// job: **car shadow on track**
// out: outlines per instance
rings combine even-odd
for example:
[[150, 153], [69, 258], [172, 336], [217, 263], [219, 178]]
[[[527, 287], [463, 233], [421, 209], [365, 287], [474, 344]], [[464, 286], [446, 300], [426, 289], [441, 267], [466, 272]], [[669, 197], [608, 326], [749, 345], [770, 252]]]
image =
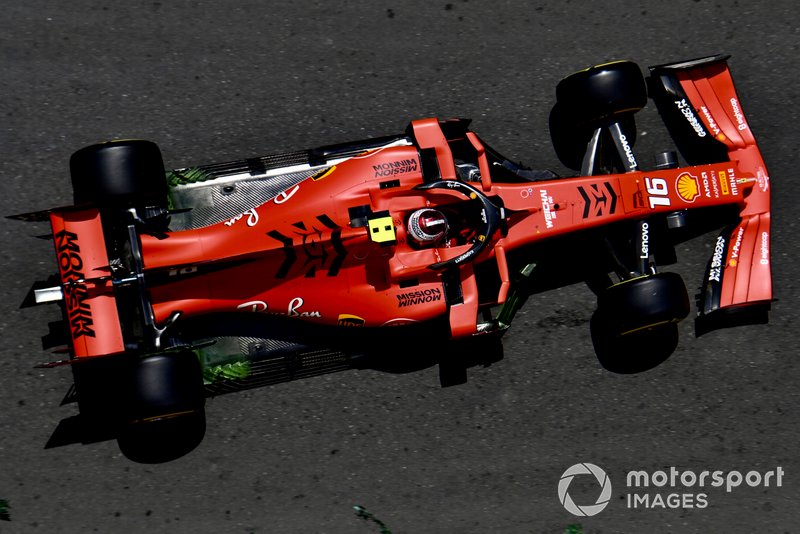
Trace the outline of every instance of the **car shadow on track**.
[[[232, 377], [217, 375], [215, 380], [206, 383], [206, 396], [211, 397], [334, 373], [368, 369], [391, 374], [404, 374], [421, 371], [438, 365], [441, 387], [457, 386], [467, 382], [469, 368], [481, 366], [486, 367], [503, 359], [503, 347], [499, 336], [488, 335], [465, 341], [438, 341], [412, 342], [400, 343], [394, 340], [356, 351], [350, 345], [330, 349], [314, 347], [257, 358], [249, 362], [246, 376]], [[43, 448], [47, 449], [76, 444], [91, 444], [120, 438], [121, 429], [110, 419], [92, 418], [79, 414], [61, 419]], [[61, 406], [78, 402], [78, 393], [73, 386], [64, 398]], [[142, 457], [135, 449], [124, 452], [128, 458]]]

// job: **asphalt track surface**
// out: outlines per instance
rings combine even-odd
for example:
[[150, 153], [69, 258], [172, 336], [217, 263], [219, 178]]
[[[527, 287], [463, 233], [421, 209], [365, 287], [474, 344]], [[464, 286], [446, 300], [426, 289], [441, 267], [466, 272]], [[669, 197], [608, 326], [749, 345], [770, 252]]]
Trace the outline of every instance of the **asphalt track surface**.
[[[216, 398], [207, 403], [209, 426], [204, 443], [190, 455], [163, 466], [128, 462], [113, 441], [43, 449], [60, 419], [75, 414], [75, 406], [57, 407], [72, 380], [69, 371], [32, 369], [52, 357], [41, 351], [39, 337], [56, 314], [55, 308], [16, 309], [32, 280], [45, 278], [54, 268], [51, 245], [32, 236], [49, 232], [47, 226], [1, 220], [0, 319], [0, 498], [9, 501], [11, 522], [0, 521], [0, 532], [379, 532], [379, 524], [356, 517], [352, 505], [362, 505], [396, 533], [558, 533], [579, 522], [585, 533], [648, 532], [798, 532], [800, 485], [798, 410], [797, 207], [800, 197], [794, 161], [798, 145], [798, 17], [792, 1], [554, 2], [444, 0], [440, 2], [196, 1], [8, 0], [0, 20], [0, 214], [39, 210], [71, 201], [67, 161], [72, 151], [101, 139], [138, 137], [158, 141], [170, 167], [234, 159], [395, 133], [416, 117], [472, 116], [474, 129], [499, 150], [534, 166], [565, 173], [550, 145], [546, 122], [557, 81], [567, 73], [612, 59], [629, 58], [643, 66], [727, 52], [743, 105], [770, 169], [774, 194], [772, 251], [776, 297], [770, 324], [718, 331], [695, 339], [691, 320], [683, 322], [677, 352], [661, 366], [639, 375], [616, 375], [602, 368], [593, 354], [588, 325], [595, 299], [583, 285], [564, 288], [530, 300], [505, 338], [505, 359], [487, 368], [471, 369], [468, 384], [441, 390], [435, 367], [410, 374], [352, 371]], [[633, 469], [670, 469], [689, 470], [784, 470], [783, 487], [706, 488], [706, 508], [628, 509], [624, 474]], [[567, 466], [589, 461], [607, 470], [614, 489], [610, 505], [595, 517], [575, 518], [560, 505], [556, 486]], [[714, 238], [707, 236], [680, 247], [677, 268], [691, 289], [698, 286]], [[639, 115], [638, 153], [643, 158], [668, 145], [653, 108]], [[576, 501], [592, 502], [600, 488], [578, 476], [570, 490]], [[700, 493], [698, 488], [648, 491], [652, 493]], [[426, 341], [408, 339], [409, 352]]]

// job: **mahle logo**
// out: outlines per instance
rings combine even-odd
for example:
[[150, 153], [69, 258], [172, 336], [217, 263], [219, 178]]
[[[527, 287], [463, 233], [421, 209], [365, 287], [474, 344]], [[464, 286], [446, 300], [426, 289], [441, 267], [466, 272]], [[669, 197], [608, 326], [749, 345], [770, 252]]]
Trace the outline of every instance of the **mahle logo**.
[[[576, 516], [583, 517], [593, 516], [601, 512], [608, 504], [610, 500], [612, 489], [610, 480], [604, 470], [589, 462], [576, 464], [568, 468], [562, 475], [558, 485], [558, 495], [561, 503], [567, 511]], [[577, 505], [568, 493], [569, 486], [576, 475], [593, 475], [602, 489], [594, 504], [586, 505]]]

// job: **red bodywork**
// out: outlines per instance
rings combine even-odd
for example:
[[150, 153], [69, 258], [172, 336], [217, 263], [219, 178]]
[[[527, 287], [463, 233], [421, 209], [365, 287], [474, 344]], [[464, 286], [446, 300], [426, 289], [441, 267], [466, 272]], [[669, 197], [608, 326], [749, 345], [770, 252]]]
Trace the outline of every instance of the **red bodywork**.
[[769, 249], [770, 245], [770, 213], [769, 174], [736, 93], [730, 73], [725, 63], [717, 63], [712, 65], [685, 71], [679, 71], [677, 75], [681, 86], [709, 132], [719, 141], [726, 145], [731, 163], [737, 166], [731, 168], [743, 182], [748, 194], [740, 211], [741, 222], [730, 235], [730, 244], [723, 266], [721, 308], [761, 301], [769, 302], [772, 298], [771, 273]]
[[[411, 212], [425, 207], [455, 207], [470, 200], [460, 191], [416, 188], [425, 183], [421, 150], [433, 149], [441, 180], [457, 179], [450, 143], [435, 118], [412, 122], [414, 145], [377, 149], [346, 160], [321, 175], [308, 178], [239, 217], [203, 228], [156, 236], [141, 235], [142, 258], [146, 275], [160, 274], [166, 281], [147, 287], [156, 324], [162, 324], [177, 311], [183, 318], [220, 312], [263, 313], [334, 325], [378, 327], [447, 318], [453, 338], [476, 335], [479, 307], [505, 302], [511, 278], [505, 252], [587, 228], [683, 210], [731, 204], [739, 205], [742, 221], [732, 234], [725, 259], [709, 274], [723, 281], [720, 308], [772, 300], [769, 255], [769, 180], [767, 170], [745, 119], [726, 64], [679, 71], [680, 82], [700, 120], [728, 147], [730, 161], [684, 168], [520, 183], [495, 183], [479, 137], [469, 131], [464, 135], [476, 152], [482, 181], [470, 184], [501, 210], [505, 222], [490, 235], [476, 234], [471, 239], [487, 242], [479, 254], [456, 267], [463, 297], [453, 304], [447, 301], [441, 270], [430, 267], [468, 252], [474, 244], [415, 246], [407, 237], [406, 225]], [[76, 301], [67, 296], [67, 310], [86, 310], [93, 326], [91, 336], [72, 328], [75, 357], [95, 356], [123, 350], [122, 336], [110, 286], [102, 281], [81, 283], [69, 272], [82, 260], [84, 277], [101, 279], [108, 261], [103, 245], [102, 229], [96, 210], [54, 212], [52, 218], [63, 283], [87, 290]], [[498, 293], [479, 295], [474, 265], [483, 262], [494, 263], [501, 283]], [[366, 207], [373, 217], [367, 224], [354, 224], [353, 209]], [[80, 249], [81, 256], [64, 256], [64, 246]], [[64, 231], [74, 236], [65, 242]]]
[[124, 350], [123, 336], [108, 269], [109, 265], [99, 211], [95, 208], [76, 211], [54, 212], [50, 216], [59, 268], [59, 274], [62, 281], [66, 317], [75, 356], [93, 356], [117, 353]]

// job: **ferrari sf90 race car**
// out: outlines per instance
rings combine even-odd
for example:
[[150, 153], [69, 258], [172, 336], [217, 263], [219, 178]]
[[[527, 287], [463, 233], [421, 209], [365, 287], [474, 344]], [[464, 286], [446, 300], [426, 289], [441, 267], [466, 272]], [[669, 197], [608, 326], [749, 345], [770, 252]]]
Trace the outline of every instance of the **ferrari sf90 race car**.
[[[415, 119], [402, 134], [239, 161], [165, 171], [158, 147], [149, 141], [115, 141], [82, 148], [70, 158], [75, 205], [18, 217], [50, 221], [59, 272], [33, 288], [26, 303], [58, 303], [63, 317], [44, 339], [45, 348], [60, 347], [70, 358], [49, 365], [71, 365], [76, 384], [66, 399], [77, 401], [85, 428], [96, 429], [105, 421], [127, 456], [144, 462], [176, 458], [200, 443], [205, 429], [204, 402], [209, 395], [350, 368], [405, 369], [424, 362], [441, 363], [443, 384], [460, 382], [468, 366], [491, 363], [499, 357], [495, 345], [529, 295], [583, 281], [598, 297], [590, 326], [594, 345], [604, 367], [626, 373], [654, 366], [676, 348], [679, 322], [691, 312], [687, 288], [679, 275], [659, 269], [676, 261], [674, 245], [721, 227], [705, 272], [698, 274], [697, 331], [765, 320], [771, 301], [769, 175], [736, 92], [725, 57], [719, 56], [651, 67], [647, 79], [636, 64], [625, 61], [596, 66], [567, 77], [558, 84], [549, 127], [558, 157], [578, 175], [561, 177], [549, 171], [530, 169], [501, 155], [469, 129], [469, 120]], [[647, 104], [649, 92], [679, 152], [656, 153], [654, 166], [645, 169], [633, 149], [636, 135], [634, 115]]]

